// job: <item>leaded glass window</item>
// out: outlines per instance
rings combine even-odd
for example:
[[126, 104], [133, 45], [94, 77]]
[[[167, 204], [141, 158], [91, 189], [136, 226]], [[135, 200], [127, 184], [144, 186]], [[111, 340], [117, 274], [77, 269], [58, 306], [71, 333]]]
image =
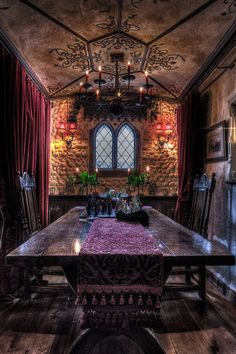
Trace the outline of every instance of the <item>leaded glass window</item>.
[[112, 132], [109, 126], [105, 124], [102, 124], [99, 128], [96, 133], [95, 142], [96, 166], [97, 168], [104, 169], [111, 169], [113, 166], [113, 137]]
[[133, 130], [128, 124], [124, 124], [119, 131], [117, 141], [117, 168], [124, 169], [131, 168], [135, 168], [135, 138]]

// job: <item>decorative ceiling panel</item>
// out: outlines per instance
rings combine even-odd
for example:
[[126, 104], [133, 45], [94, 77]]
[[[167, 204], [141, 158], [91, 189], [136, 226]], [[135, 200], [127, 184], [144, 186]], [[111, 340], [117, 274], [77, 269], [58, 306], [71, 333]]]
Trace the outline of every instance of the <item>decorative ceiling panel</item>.
[[107, 24], [111, 22], [111, 19], [117, 20], [118, 14], [117, 0], [88, 0], [90, 1], [82, 0], [59, 1], [39, 0], [31, 0], [30, 2], [49, 15], [65, 25], [70, 29], [86, 39], [89, 40], [105, 35], [110, 32], [116, 30], [115, 26], [111, 25], [108, 32]]
[[2, 36], [7, 38], [22, 58], [23, 63], [28, 65], [50, 97], [65, 94], [71, 94], [78, 90], [80, 80], [85, 80], [85, 71], [89, 69], [93, 92], [97, 87], [93, 82], [98, 76], [98, 67], [102, 66], [103, 78], [107, 79], [107, 87], [114, 85], [115, 64], [111, 59], [111, 54], [119, 54], [123, 56], [123, 61], [119, 62], [118, 71], [121, 77], [127, 73], [127, 62], [131, 61], [131, 71], [137, 78], [131, 82], [132, 89], [139, 90], [140, 85], [145, 82], [144, 69], [148, 70], [150, 83], [154, 84], [153, 93], [176, 97], [182, 94], [206, 64], [211, 56], [222, 43], [222, 39], [232, 26], [236, 27], [236, 0], [88, 0], [62, 0], [58, 1], [42, 0], [0, 0], [0, 24]]
[[[196, 73], [206, 61], [209, 56], [214, 51], [216, 44], [221, 41], [223, 36], [232, 23], [233, 15], [229, 16], [223, 16], [226, 6], [223, 0], [221, 3], [219, 1], [211, 5], [210, 11], [204, 11], [199, 15], [184, 24], [158, 41], [152, 43], [149, 47], [145, 62], [145, 67], [153, 78], [164, 84], [170, 90], [172, 90], [172, 86], [177, 88], [180, 93]], [[212, 24], [216, 23], [220, 31]]]
[[118, 70], [119, 74], [123, 74], [127, 73], [127, 64], [129, 60], [131, 64], [131, 72], [140, 71], [142, 59], [144, 54], [145, 46], [139, 41], [122, 34], [117, 33], [101, 39], [97, 40], [91, 42], [91, 46], [92, 56], [94, 63], [94, 67], [97, 71], [100, 64], [104, 71], [108, 73], [115, 74], [115, 63], [111, 61], [111, 54], [120, 53], [124, 55], [123, 63], [120, 61]]
[[147, 43], [153, 40], [158, 36], [169, 29], [188, 15], [195, 11], [204, 4], [207, 0], [183, 0], [179, 1], [173, 0], [136, 0], [132, 1], [128, 0], [123, 0], [122, 17], [123, 31]]

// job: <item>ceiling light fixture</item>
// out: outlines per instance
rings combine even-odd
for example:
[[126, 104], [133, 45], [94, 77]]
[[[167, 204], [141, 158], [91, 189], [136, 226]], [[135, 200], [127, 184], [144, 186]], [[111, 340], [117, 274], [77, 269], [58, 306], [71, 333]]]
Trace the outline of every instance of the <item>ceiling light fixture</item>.
[[[103, 78], [102, 66], [98, 66], [98, 78], [94, 81], [95, 87], [95, 91], [91, 92], [93, 86], [89, 81], [89, 71], [86, 72], [85, 83], [80, 83], [80, 88], [79, 92], [76, 96], [77, 101], [77, 105], [82, 104], [85, 109], [85, 117], [94, 118], [101, 118], [103, 119], [108, 117], [121, 118], [146, 118], [147, 108], [151, 107], [152, 99], [152, 90], [153, 85], [149, 83], [147, 70], [145, 73], [145, 84], [140, 85], [139, 92], [131, 90], [131, 82], [136, 79], [135, 75], [131, 74], [131, 63], [128, 61], [127, 72], [126, 76], [119, 74], [119, 63], [124, 62], [124, 53], [115, 53], [111, 55], [111, 61], [115, 66], [114, 82], [113, 89], [108, 90], [105, 86], [106, 82]], [[121, 85], [121, 82], [125, 82], [125, 85]]]

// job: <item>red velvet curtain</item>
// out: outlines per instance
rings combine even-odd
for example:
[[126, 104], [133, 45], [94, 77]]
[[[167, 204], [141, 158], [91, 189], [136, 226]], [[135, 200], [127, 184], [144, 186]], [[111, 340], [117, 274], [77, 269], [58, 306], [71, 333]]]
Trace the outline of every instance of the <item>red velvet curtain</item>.
[[200, 105], [198, 92], [195, 91], [190, 93], [186, 97], [177, 111], [177, 124], [178, 146], [178, 196], [175, 214], [175, 220], [183, 225], [187, 225], [191, 206], [192, 188], [192, 184], [196, 173], [202, 173], [202, 161], [203, 156], [201, 138], [202, 134], [200, 127], [202, 121], [199, 112]]
[[0, 53], [1, 75], [3, 79], [0, 84], [1, 88], [1, 121], [0, 144], [1, 148], [0, 157], [2, 162], [3, 174], [7, 193], [6, 202], [13, 216], [17, 210], [15, 184], [16, 173], [26, 171], [33, 174], [36, 178], [40, 212], [42, 225], [46, 226], [48, 222], [48, 197], [49, 175], [50, 112], [50, 104], [30, 79], [24, 68], [13, 55], [6, 52], [0, 43]]

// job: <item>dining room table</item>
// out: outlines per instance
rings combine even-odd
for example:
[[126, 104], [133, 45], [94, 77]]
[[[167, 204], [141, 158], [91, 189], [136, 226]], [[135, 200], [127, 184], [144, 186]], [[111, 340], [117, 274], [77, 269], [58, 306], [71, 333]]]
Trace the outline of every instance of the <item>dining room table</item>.
[[[173, 267], [182, 266], [187, 267], [198, 266], [202, 269], [199, 293], [201, 299], [205, 301], [206, 293], [206, 266], [235, 265], [235, 257], [224, 247], [218, 243], [207, 239], [195, 232], [181, 225], [165, 215], [150, 207], [144, 207], [143, 209], [149, 216], [149, 226], [134, 225], [138, 228], [132, 231], [132, 223], [122, 224], [123, 229], [121, 233], [114, 228], [120, 223], [116, 219], [95, 217], [91, 218], [83, 218], [85, 207], [78, 206], [72, 209], [22, 244], [6, 256], [6, 264], [22, 267], [29, 275], [33, 267], [61, 266], [71, 288], [77, 297], [77, 304], [87, 306], [89, 300], [92, 304], [98, 295], [100, 304], [107, 305], [107, 301], [103, 300], [109, 294], [109, 302], [118, 301], [119, 305], [126, 301], [128, 309], [132, 301], [138, 286], [129, 283], [131, 291], [126, 293], [123, 280], [119, 280], [123, 287], [119, 292], [119, 301], [116, 297], [118, 296], [114, 287], [120, 285], [115, 283], [115, 275], [112, 280], [107, 275], [107, 271], [103, 269], [102, 278], [104, 282], [94, 285], [89, 299], [83, 302], [85, 298], [86, 281], [86, 272], [91, 281], [91, 268], [93, 267], [93, 273], [97, 271], [93, 265], [98, 259], [107, 260], [107, 252], [112, 248], [112, 260], [116, 256], [122, 257], [123, 270], [128, 267], [127, 273], [133, 274], [133, 268], [137, 267], [137, 263], [150, 264], [152, 274], [139, 270], [143, 278], [139, 281], [142, 286], [142, 290], [138, 290], [136, 304], [140, 305], [140, 299], [146, 303], [150, 302], [154, 309], [154, 294], [156, 295], [155, 299], [161, 298], [159, 291], [165, 284]], [[131, 226], [130, 232], [135, 234], [133, 244], [129, 245], [129, 232], [125, 233]], [[25, 287], [25, 297], [30, 298], [30, 282]], [[96, 224], [100, 229], [100, 233], [96, 234]], [[150, 315], [150, 310], [140, 311], [142, 315], [145, 311]], [[112, 283], [112, 291], [106, 291]], [[161, 277], [156, 277], [157, 272], [161, 272]], [[135, 254], [138, 258], [130, 258]], [[113, 269], [110, 273], [114, 274], [114, 261]], [[102, 239], [102, 246], [100, 247], [100, 239]], [[120, 271], [118, 277], [123, 277]], [[93, 260], [88, 264], [87, 259]], [[108, 220], [110, 224], [103, 224]], [[155, 290], [151, 282], [155, 283]], [[82, 293], [78, 291], [82, 286]], [[110, 235], [107, 231], [109, 225]], [[89, 257], [83, 262], [85, 256]], [[98, 320], [96, 327], [100, 326]], [[96, 289], [103, 287], [101, 291]], [[128, 253], [123, 256], [122, 252]], [[154, 266], [156, 261], [158, 267]], [[118, 262], [122, 258], [117, 258]], [[159, 308], [154, 310], [159, 312]], [[84, 296], [81, 300], [80, 295]], [[108, 241], [111, 236], [111, 242]], [[106, 278], [108, 282], [106, 287]], [[114, 237], [113, 233], [118, 236]], [[103, 252], [104, 246], [106, 251]]]
[[[82, 218], [85, 209], [82, 205], [72, 209], [55, 221], [47, 226], [7, 255], [6, 258], [6, 264], [19, 266], [29, 270], [34, 266], [61, 266], [71, 287], [76, 293], [77, 287], [77, 278], [79, 257], [80, 251], [92, 225], [94, 218]], [[156, 210], [150, 207], [143, 207], [149, 217], [149, 225], [145, 228], [153, 237], [158, 248], [163, 253], [164, 273], [164, 283], [167, 280], [172, 268], [176, 266], [204, 266], [235, 265], [235, 256], [230, 253], [227, 248], [215, 241], [209, 240], [180, 224]], [[200, 292], [200, 296], [204, 299], [205, 288], [203, 283]], [[140, 247], [142, 247], [142, 239], [140, 239]]]

